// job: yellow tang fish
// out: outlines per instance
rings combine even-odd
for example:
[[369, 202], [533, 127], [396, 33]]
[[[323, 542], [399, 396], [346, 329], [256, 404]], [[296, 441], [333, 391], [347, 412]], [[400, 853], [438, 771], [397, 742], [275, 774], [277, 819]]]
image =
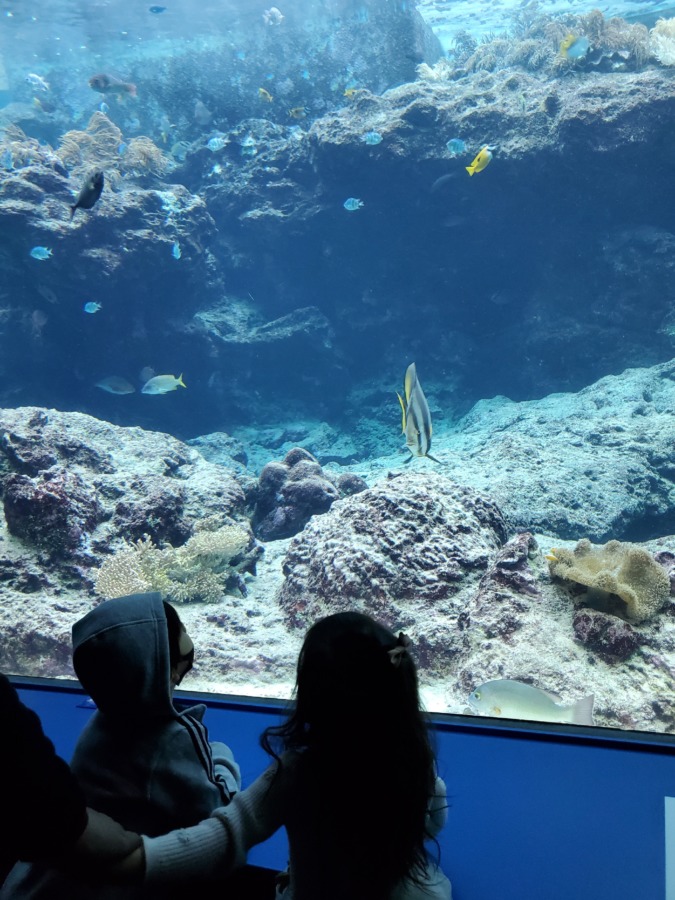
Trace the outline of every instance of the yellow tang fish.
[[483, 171], [489, 164], [492, 159], [492, 150], [495, 148], [488, 145], [484, 145], [475, 157], [469, 166], [465, 167], [470, 176], [477, 172]]
[[261, 87], [258, 90], [259, 98], [269, 103], [273, 102], [273, 97], [265, 88]]

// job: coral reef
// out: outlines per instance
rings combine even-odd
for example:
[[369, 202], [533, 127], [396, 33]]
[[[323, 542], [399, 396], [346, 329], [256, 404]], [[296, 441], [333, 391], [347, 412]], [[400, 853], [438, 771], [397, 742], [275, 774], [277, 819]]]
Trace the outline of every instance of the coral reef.
[[552, 576], [584, 586], [590, 590], [584, 596], [584, 601], [592, 605], [600, 604], [601, 609], [614, 611], [617, 607], [624, 616], [637, 623], [644, 622], [655, 616], [663, 609], [670, 595], [670, 579], [651, 554], [642, 548], [615, 540], [610, 541], [603, 546], [595, 547], [586, 538], [578, 542], [573, 552], [565, 549], [552, 548], [548, 559]]
[[573, 620], [573, 629], [575, 638], [602, 658], [608, 662], [616, 663], [625, 661], [635, 652], [640, 645], [640, 637], [628, 623], [615, 616], [608, 615], [602, 612], [586, 608], [576, 611]]
[[173, 161], [147, 136], [132, 137], [126, 142], [120, 129], [103, 112], [95, 111], [85, 130], [70, 130], [63, 135], [56, 150], [57, 154], [72, 174], [78, 177], [93, 167], [105, 170], [107, 175], [117, 170], [123, 174], [164, 176], [174, 167]]
[[34, 548], [52, 553], [54, 565], [82, 566], [78, 576], [79, 586], [87, 592], [92, 586], [90, 570], [100, 564], [110, 552], [148, 534], [156, 541], [182, 545], [195, 531], [199, 521], [216, 514], [219, 522], [243, 518], [245, 500], [242, 489], [226, 471], [205, 461], [197, 452], [169, 436], [116, 427], [82, 414], [28, 408], [0, 411], [0, 482], [8, 531], [20, 540], [26, 551]]
[[649, 48], [652, 56], [658, 60], [663, 66], [671, 66], [675, 65], [675, 18], [659, 19], [656, 24], [649, 33]]
[[358, 609], [371, 613], [397, 631], [416, 619], [420, 640], [437, 648], [445, 616], [457, 617], [456, 596], [479, 578], [490, 557], [506, 538], [503, 520], [497, 507], [487, 499], [436, 474], [403, 474], [339, 502], [325, 515], [314, 518], [292, 542], [282, 565], [286, 578], [278, 599], [292, 627], [303, 629], [319, 617], [345, 609]]
[[366, 483], [356, 476], [343, 475], [337, 484], [326, 474], [316, 459], [307, 451], [301, 448], [294, 448], [287, 453], [282, 462], [271, 462], [264, 467], [259, 476], [256, 502], [253, 519], [254, 531], [259, 538], [267, 541], [290, 537], [298, 533], [314, 515], [325, 513], [341, 495], [347, 496], [365, 489]]
[[[146, 537], [119, 551], [103, 563], [96, 576], [96, 591], [106, 599], [133, 593], [152, 590], [159, 591], [173, 602], [212, 602], [221, 598], [226, 593], [245, 595], [246, 589], [238, 573], [245, 571], [255, 573], [255, 561], [263, 551], [248, 530], [239, 525], [228, 524], [211, 530], [199, 530], [181, 547], [156, 547], [150, 538]], [[204, 524], [197, 522], [195, 528]]]
[[4, 478], [3, 491], [3, 503], [5, 519], [10, 533], [39, 548], [47, 551], [54, 557], [76, 556], [85, 549], [85, 539], [104, 518], [104, 512], [91, 485], [87, 485], [79, 475], [69, 472], [63, 467], [54, 466], [38, 477], [14, 473]]

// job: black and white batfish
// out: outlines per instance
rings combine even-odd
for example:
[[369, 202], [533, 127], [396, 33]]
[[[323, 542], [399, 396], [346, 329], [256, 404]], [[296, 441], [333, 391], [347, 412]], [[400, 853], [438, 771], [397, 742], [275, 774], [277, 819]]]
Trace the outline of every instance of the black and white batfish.
[[406, 444], [412, 455], [407, 461], [409, 462], [412, 456], [426, 457], [436, 462], [440, 461], [428, 453], [431, 447], [432, 431], [431, 415], [427, 401], [417, 376], [415, 362], [408, 366], [405, 376], [403, 396], [397, 393], [402, 412], [402, 431], [406, 437]]

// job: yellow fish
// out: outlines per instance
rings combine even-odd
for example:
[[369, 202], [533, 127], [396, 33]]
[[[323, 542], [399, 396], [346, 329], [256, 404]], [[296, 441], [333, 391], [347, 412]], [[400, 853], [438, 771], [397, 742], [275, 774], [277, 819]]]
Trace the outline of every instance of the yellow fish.
[[301, 119], [305, 118], [307, 114], [307, 110], [305, 106], [300, 106], [288, 110], [288, 115], [295, 119]]
[[349, 99], [353, 99], [354, 97], [357, 93], [359, 89], [357, 88], [347, 88], [344, 92], [344, 96]]
[[489, 164], [492, 159], [492, 150], [495, 148], [485, 144], [480, 150], [469, 166], [465, 167], [470, 176], [477, 172], [483, 171]]
[[168, 393], [175, 390], [180, 386], [184, 388], [186, 387], [183, 381], [182, 373], [178, 378], [172, 375], [159, 375], [151, 378], [142, 386], [141, 393], [153, 395]]
[[273, 102], [273, 97], [265, 88], [261, 87], [258, 90], [260, 99], [265, 101], [269, 103]]
[[570, 33], [560, 42], [559, 52], [562, 57], [569, 60], [580, 60], [584, 58], [590, 49], [590, 42], [588, 38], [584, 36], [579, 37]]

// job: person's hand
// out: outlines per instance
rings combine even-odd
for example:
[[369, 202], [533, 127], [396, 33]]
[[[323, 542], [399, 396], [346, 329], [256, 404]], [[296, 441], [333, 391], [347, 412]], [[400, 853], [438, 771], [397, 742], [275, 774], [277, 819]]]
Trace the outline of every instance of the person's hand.
[[[117, 822], [108, 816], [93, 809], [88, 809], [88, 822], [86, 828], [69, 853], [52, 863], [69, 874], [89, 882], [93, 881], [103, 883], [114, 878], [113, 872], [115, 865], [128, 858], [142, 847], [142, 841], [139, 835], [126, 830]], [[143, 874], [141, 867], [139, 871], [139, 881]]]
[[84, 861], [103, 865], [117, 861], [125, 857], [140, 846], [142, 842], [140, 836], [123, 828], [119, 823], [108, 816], [95, 810], [88, 808], [88, 822], [87, 827], [74, 846], [73, 852], [76, 857], [81, 857]]

